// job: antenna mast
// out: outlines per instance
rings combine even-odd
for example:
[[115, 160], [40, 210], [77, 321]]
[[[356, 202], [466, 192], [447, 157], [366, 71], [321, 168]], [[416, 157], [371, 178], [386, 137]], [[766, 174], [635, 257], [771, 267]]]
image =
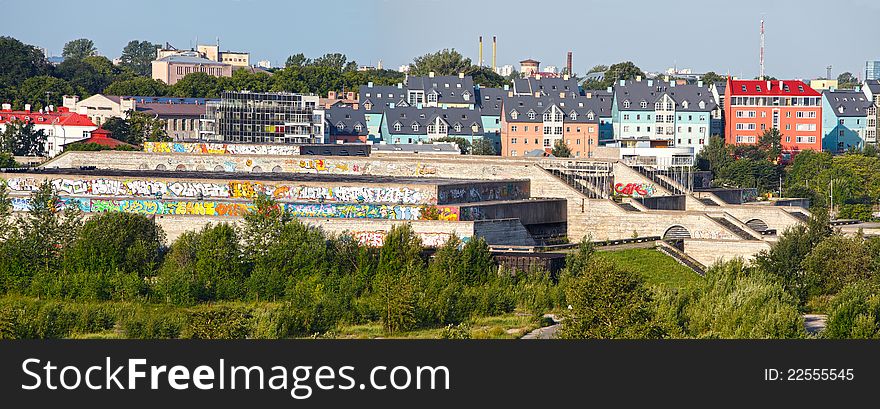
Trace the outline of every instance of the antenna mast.
[[765, 38], [764, 21], [765, 20], [761, 19], [760, 32], [760, 72], [759, 79], [763, 80], [765, 76], [764, 59]]

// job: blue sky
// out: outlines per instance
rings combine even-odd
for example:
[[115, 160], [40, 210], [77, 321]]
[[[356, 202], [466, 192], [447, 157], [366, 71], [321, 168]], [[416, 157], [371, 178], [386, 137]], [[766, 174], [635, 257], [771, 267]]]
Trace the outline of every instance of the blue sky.
[[534, 58], [546, 65], [564, 66], [566, 51], [574, 51], [574, 71], [582, 73], [593, 65], [632, 60], [645, 71], [660, 71], [672, 66], [752, 77], [758, 72], [759, 19], [766, 18], [766, 70], [769, 75], [790, 78], [808, 78], [825, 75], [825, 67], [832, 64], [834, 76], [846, 70], [863, 76], [865, 59], [879, 59], [880, 2], [873, 0], [802, 1], [766, 0], [741, 0], [730, 2], [683, 0], [650, 1], [578, 0], [537, 1], [421, 0], [340, 0], [306, 1], [258, 0], [214, 0], [210, 2], [178, 0], [122, 1], [98, 0], [75, 3], [47, 0], [31, 3], [16, 0], [0, 0], [3, 18], [0, 33], [48, 49], [51, 55], [59, 55], [65, 41], [82, 37], [93, 39], [102, 55], [117, 57], [126, 43], [133, 39], [168, 42], [181, 49], [220, 38], [221, 48], [251, 52], [253, 61], [265, 59], [281, 65], [289, 54], [302, 52], [311, 57], [338, 51], [363, 64], [375, 65], [380, 58], [387, 69], [411, 62], [412, 57], [445, 48], [454, 48], [477, 61], [477, 36], [484, 35], [484, 59], [489, 63], [492, 35], [498, 36], [498, 65], [513, 64], [524, 58]]

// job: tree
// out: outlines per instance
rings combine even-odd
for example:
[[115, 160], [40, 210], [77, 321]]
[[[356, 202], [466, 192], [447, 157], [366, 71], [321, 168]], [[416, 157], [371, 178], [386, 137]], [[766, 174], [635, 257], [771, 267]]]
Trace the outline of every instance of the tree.
[[803, 261], [803, 267], [805, 271], [805, 280], [811, 296], [835, 294], [848, 284], [867, 279], [872, 275], [872, 258], [863, 236], [845, 237], [840, 232], [826, 238], [817, 244]]
[[462, 154], [467, 154], [472, 146], [465, 138], [461, 137], [446, 136], [444, 137], [434, 139], [434, 141], [439, 142], [448, 142], [455, 143], [459, 149]]
[[[123, 49], [120, 58], [122, 66], [141, 76], [151, 76], [151, 62], [157, 57], [157, 50], [160, 46], [147, 41], [131, 40]], [[155, 95], [153, 94], [125, 94], [128, 95]]]
[[727, 80], [724, 76], [716, 74], [714, 71], [710, 71], [701, 76], [701, 81], [703, 82], [704, 86], [708, 86], [714, 83], [719, 82], [723, 82]]
[[0, 168], [14, 168], [18, 167], [18, 164], [11, 153], [7, 152], [0, 151]]
[[289, 56], [286, 61], [285, 67], [289, 68], [290, 67], [300, 68], [311, 64], [312, 63], [311, 59], [306, 58], [303, 53], [299, 53]]
[[117, 117], [110, 117], [100, 126], [104, 129], [110, 132], [112, 138], [135, 145], [140, 144], [140, 142], [133, 140], [131, 126], [128, 120]]
[[136, 145], [141, 145], [146, 141], [156, 142], [157, 141], [169, 141], [166, 131], [166, 126], [165, 121], [153, 116], [141, 112], [133, 111], [129, 113], [128, 121], [130, 132], [130, 136], [126, 142]]
[[844, 72], [838, 76], [837, 81], [838, 79], [838, 87], [841, 89], [856, 89], [859, 85], [859, 80], [850, 72]]
[[756, 145], [760, 151], [764, 153], [767, 160], [776, 163], [780, 161], [782, 150], [781, 140], [783, 135], [778, 129], [774, 128], [765, 131], [764, 133], [760, 135]]
[[645, 286], [643, 279], [638, 274], [618, 269], [612, 262], [594, 258], [576, 276], [567, 281], [565, 289], [566, 300], [570, 306], [566, 314], [559, 334], [561, 338], [576, 339], [592, 338], [597, 339], [644, 339], [661, 338], [663, 334], [662, 329], [653, 322], [655, 313], [651, 292]]
[[24, 259], [31, 270], [31, 274], [37, 273], [50, 274], [55, 271], [60, 261], [60, 254], [70, 244], [77, 235], [82, 222], [82, 211], [76, 206], [65, 206], [47, 179], [40, 184], [37, 190], [32, 193], [29, 199], [29, 210], [26, 216], [19, 219], [19, 230], [21, 234], [21, 244], [25, 251]]
[[491, 68], [485, 67], [472, 66], [465, 71], [465, 75], [470, 75], [472, 78], [474, 83], [482, 87], [489, 87], [500, 88], [511, 82], [502, 76], [491, 70]]
[[473, 64], [469, 58], [465, 58], [460, 53], [453, 49], [444, 49], [437, 52], [423, 55], [414, 59], [413, 63], [410, 64], [410, 69], [409, 74], [415, 76], [427, 76], [431, 71], [438, 75], [455, 75], [466, 72]]
[[599, 73], [597, 72], [605, 73], [608, 69], [609, 67], [605, 65], [596, 65], [591, 68], [587, 71], [587, 74], [594, 73]]
[[50, 76], [37, 76], [29, 78], [17, 87], [14, 105], [20, 109], [26, 104], [30, 104], [33, 110], [37, 110], [41, 108], [45, 108], [49, 105], [61, 106], [63, 95], [83, 95], [88, 92], [84, 89], [75, 87], [63, 79]]
[[[328, 53], [324, 55], [315, 59], [312, 65], [319, 67], [326, 67], [331, 69], [337, 72], [342, 72], [346, 65], [347, 58], [344, 54], [338, 53]], [[357, 64], [355, 62], [355, 69], [357, 68]]]
[[74, 87], [83, 89], [89, 94], [99, 93], [112, 83], [120, 73], [120, 70], [112, 64], [112, 62], [105, 57], [99, 56], [90, 56], [79, 59], [68, 59], [61, 63], [56, 69], [56, 76], [65, 80]]
[[567, 158], [571, 156], [571, 151], [567, 144], [565, 143], [563, 139], [558, 139], [554, 144], [552, 148], [551, 153], [554, 157]]
[[471, 149], [471, 154], [476, 155], [485, 155], [490, 156], [498, 154], [495, 149], [494, 145], [492, 141], [485, 137], [475, 138], [472, 144]]
[[244, 216], [244, 222], [242, 231], [243, 245], [243, 251], [252, 261], [256, 261], [267, 254], [271, 244], [277, 242], [285, 225], [291, 221], [291, 217], [277, 201], [270, 197], [263, 194], [256, 194], [254, 198], [254, 208]]
[[708, 144], [704, 146], [696, 158], [698, 167], [702, 170], [707, 170], [712, 171], [713, 175], [717, 175], [720, 169], [724, 167], [733, 161], [732, 153], [729, 145], [724, 144], [724, 139], [719, 136], [711, 136]]
[[45, 155], [45, 145], [47, 137], [43, 130], [34, 130], [34, 123], [27, 123], [17, 120], [7, 124], [2, 134], [0, 134], [0, 151], [9, 153], [15, 156], [41, 156]]
[[394, 226], [385, 237], [383, 244], [379, 251], [379, 257], [377, 271], [372, 283], [372, 291], [374, 295], [376, 308], [386, 331], [393, 333], [411, 328], [415, 323], [416, 292], [417, 278], [424, 267], [420, 254], [422, 250], [421, 240], [416, 235], [409, 224]]
[[104, 89], [103, 93], [108, 95], [131, 96], [167, 96], [170, 92], [170, 87], [160, 80], [155, 80], [148, 77], [137, 77], [133, 78], [118, 78]]
[[867, 281], [861, 281], [848, 285], [834, 297], [829, 306], [827, 325], [821, 336], [828, 339], [875, 339], [880, 338], [880, 288], [875, 282]]
[[216, 77], [203, 72], [195, 72], [187, 75], [172, 86], [170, 94], [177, 97], [206, 98], [219, 98], [221, 93], [224, 89], [221, 78]]
[[645, 77], [644, 73], [640, 68], [630, 61], [627, 61], [611, 65], [605, 73], [604, 82], [610, 86], [622, 80], [630, 80], [634, 79], [638, 76]]
[[77, 60], [96, 55], [97, 51], [93, 41], [85, 38], [81, 38], [79, 39], [73, 40], [66, 43], [63, 48], [62, 55], [66, 60]]
[[50, 73], [51, 67], [42, 51], [33, 46], [25, 44], [11, 37], [4, 36], [0, 36], [0, 90], [18, 85], [29, 78], [37, 76], [46, 75]]

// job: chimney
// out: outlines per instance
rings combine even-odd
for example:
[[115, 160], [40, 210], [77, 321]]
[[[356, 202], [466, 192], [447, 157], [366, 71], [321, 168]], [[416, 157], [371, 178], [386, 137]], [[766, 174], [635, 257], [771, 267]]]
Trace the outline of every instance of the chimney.
[[535, 73], [535, 77], [537, 80], [541, 80], [542, 77], [540, 73]]
[[495, 71], [496, 69], [496, 36], [493, 36], [492, 55], [492, 70]]
[[504, 84], [503, 89], [505, 90], [509, 90], [509, 84]]
[[640, 82], [642, 79], [643, 78], [639, 75], [635, 77], [635, 80], [638, 82]]
[[586, 92], [585, 96], [587, 97], [585, 98], [591, 99], [592, 97], [592, 92]]
[[435, 73], [432, 71], [430, 71], [428, 76], [430, 77], [428, 78], [433, 78], [435, 77]]
[[573, 71], [572, 70], [572, 51], [568, 51], [567, 56], [567, 73], [570, 75], [572, 75]]
[[700, 79], [697, 83], [698, 87], [702, 88], [704, 85], [703, 86], [703, 81], [701, 80]]
[[63, 106], [70, 108], [74, 108], [79, 101], [79, 97], [75, 95], [72, 96], [68, 95], [64, 95], [62, 98]]
[[328, 99], [336, 99], [337, 96], [336, 91], [328, 91]]
[[768, 80], [766, 81], [767, 85], [767, 90], [769, 91], [771, 89], [772, 85], [772, 81]]
[[458, 76], [461, 79], [465, 78], [464, 77], [464, 73], [462, 72], [460, 72]]
[[[397, 87], [398, 89], [402, 89], [403, 84], [401, 83], [397, 83]], [[430, 73], [433, 74], [433, 73], [434, 72]]]
[[542, 95], [541, 94], [540, 91], [536, 91], [534, 94], [535, 97], [538, 98]]
[[[512, 97], [514, 96], [514, 92], [511, 90], [509, 90], [508, 95], [508, 97]], [[5, 106], [10, 106], [7, 104], [5, 104]]]
[[479, 36], [479, 66], [482, 67], [483, 67], [483, 45], [482, 36]]
[[647, 80], [647, 84], [649, 87], [653, 86], [653, 80], [649, 79]]
[[563, 77], [564, 80], [568, 80], [570, 79], [570, 75], [569, 74], [565, 74]]
[[612, 87], [608, 87], [606, 90], [606, 92], [611, 93], [613, 92], [613, 88]]
[[626, 81], [625, 79], [621, 79], [619, 82], [620, 87], [621, 86], [625, 86], [626, 85]]
[[29, 104], [25, 104], [24, 107], [24, 111], [29, 113], [31, 110], [31, 105]]
[[0, 105], [0, 108], [5, 111], [10, 111], [11, 109], [11, 104], [7, 103], [2, 103], [4, 104]]
[[373, 87], [373, 83], [371, 80], [370, 82], [368, 82], [367, 86], [369, 87], [367, 88], [371, 88]]
[[355, 100], [355, 93], [352, 91], [350, 91], [346, 93], [346, 99], [349, 100]]
[[564, 99], [565, 97], [565, 92], [560, 92], [559, 95], [560, 98]]

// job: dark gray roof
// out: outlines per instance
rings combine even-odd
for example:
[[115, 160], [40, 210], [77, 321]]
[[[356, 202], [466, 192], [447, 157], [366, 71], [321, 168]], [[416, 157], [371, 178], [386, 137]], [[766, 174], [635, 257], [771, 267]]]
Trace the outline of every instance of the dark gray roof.
[[605, 90], [585, 90], [584, 94], [589, 97], [597, 100], [600, 113], [598, 114], [602, 117], [610, 117], [613, 103], [613, 93], [609, 91]]
[[823, 92], [823, 96], [828, 102], [837, 117], [861, 117], [866, 116], [867, 110], [873, 103], [860, 91], [853, 91], [849, 90], [843, 91], [829, 91], [827, 90]]
[[515, 95], [530, 95], [534, 96], [536, 92], [551, 96], [558, 97], [560, 92], [580, 94], [580, 92], [577, 80], [571, 78], [567, 79], [561, 78], [549, 78], [543, 77], [539, 79], [534, 77], [527, 78], [515, 78], [513, 81], [513, 87]]
[[[610, 116], [610, 105], [603, 109], [603, 102], [597, 98], [588, 98], [584, 96], [579, 96], [572, 98], [555, 98], [548, 96], [543, 97], [525, 96], [505, 96], [503, 106], [506, 122], [520, 122], [539, 123], [543, 122], [543, 114], [556, 105], [565, 115], [564, 122], [569, 123], [598, 123], [601, 116]], [[529, 111], [535, 112], [534, 119], [529, 118]], [[517, 118], [513, 120], [512, 115], [513, 111], [517, 112]], [[572, 112], [576, 113], [572, 119]], [[592, 112], [592, 119], [589, 118]]]
[[867, 80], [866, 79], [865, 84], [868, 88], [872, 94], [880, 94], [880, 80]]
[[372, 145], [372, 151], [380, 153], [389, 153], [393, 152], [400, 153], [424, 153], [447, 154], [461, 154], [460, 149], [453, 143], [435, 143], [433, 144], [376, 144]]
[[718, 81], [713, 83], [719, 95], [724, 95], [726, 88], [726, 81]]
[[363, 110], [357, 109], [357, 110], [347, 106], [333, 106], [325, 111], [325, 121], [331, 135], [338, 136], [363, 136], [368, 134], [367, 124], [365, 119]]
[[[384, 117], [390, 134], [410, 134], [427, 135], [427, 126], [435, 122], [438, 117], [448, 125], [448, 136], [482, 135], [483, 133], [480, 111], [476, 109], [460, 108], [425, 107], [420, 108], [408, 106], [404, 107], [386, 108]], [[401, 123], [401, 131], [394, 131], [394, 123]], [[419, 125], [417, 131], [413, 131], [412, 126], [415, 122]], [[460, 130], [455, 130], [456, 124], [460, 125]], [[478, 130], [472, 129], [475, 124]]]
[[[619, 109], [631, 111], [653, 111], [655, 102], [665, 95], [669, 95], [675, 103], [675, 111], [692, 112], [708, 112], [713, 110], [717, 107], [713, 95], [707, 86], [700, 87], [694, 84], [678, 85], [673, 86], [666, 82], [651, 80], [643, 80], [641, 81], [626, 81], [625, 85], [615, 84], [614, 89]], [[629, 108], [623, 108], [625, 101], [630, 101]], [[704, 107], [700, 108], [700, 101], [704, 102]], [[642, 109], [642, 101], [647, 102]]]
[[[376, 86], [364, 85], [359, 88], [360, 107], [364, 108], [369, 113], [380, 113], [391, 104], [400, 105], [401, 101], [406, 102], [407, 98], [407, 89], [401, 86]], [[366, 109], [367, 105], [371, 109]]]
[[[407, 90], [422, 90], [426, 96], [431, 93], [436, 93], [438, 103], [474, 103], [475, 98], [474, 85], [472, 77], [468, 76], [461, 77], [457, 76], [437, 76], [431, 77], [426, 76], [422, 77], [408, 77], [406, 85]], [[469, 98], [465, 99], [462, 95], [468, 92]]]
[[501, 88], [476, 88], [481, 115], [486, 116], [500, 116], [503, 97], [507, 95], [509, 91]]

